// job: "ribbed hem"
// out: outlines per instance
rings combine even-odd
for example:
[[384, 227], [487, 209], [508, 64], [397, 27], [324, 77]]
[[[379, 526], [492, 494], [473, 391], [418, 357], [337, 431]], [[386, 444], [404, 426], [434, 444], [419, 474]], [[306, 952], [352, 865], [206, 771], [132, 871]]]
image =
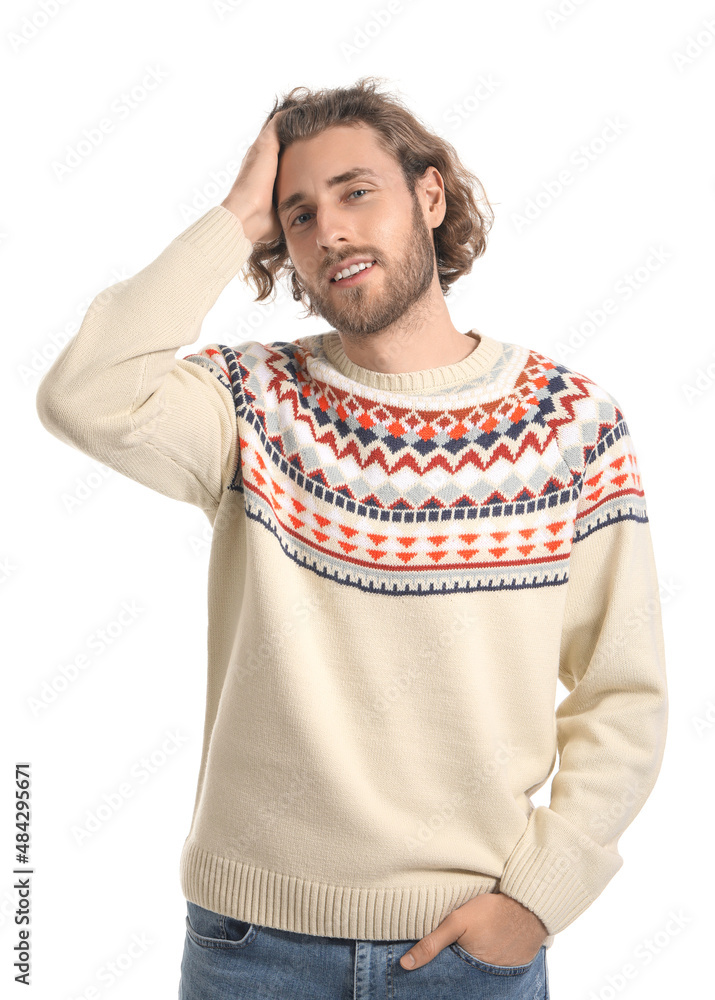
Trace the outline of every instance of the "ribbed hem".
[[252, 252], [253, 246], [251, 242], [246, 236], [240, 219], [232, 212], [220, 204], [214, 207], [193, 223], [175, 238], [179, 241], [189, 243], [211, 259], [212, 265], [218, 274], [229, 278], [237, 274]]
[[483, 375], [493, 367], [502, 350], [501, 342], [474, 329], [466, 335], [475, 339], [480, 338], [476, 348], [463, 360], [454, 364], [404, 373], [384, 373], [365, 368], [352, 361], [346, 356], [338, 331], [331, 331], [324, 336], [325, 352], [328, 359], [340, 372], [348, 378], [373, 388], [395, 392], [418, 393], [426, 389], [431, 390], [442, 387], [451, 387]]
[[480, 893], [497, 891], [498, 880], [489, 877], [475, 878], [459, 885], [387, 889], [346, 887], [311, 881], [270, 871], [209, 853], [188, 838], [183, 847], [180, 864], [181, 887], [186, 899], [211, 910], [248, 922], [292, 932], [322, 936], [363, 940], [419, 940], [437, 927], [450, 912]]

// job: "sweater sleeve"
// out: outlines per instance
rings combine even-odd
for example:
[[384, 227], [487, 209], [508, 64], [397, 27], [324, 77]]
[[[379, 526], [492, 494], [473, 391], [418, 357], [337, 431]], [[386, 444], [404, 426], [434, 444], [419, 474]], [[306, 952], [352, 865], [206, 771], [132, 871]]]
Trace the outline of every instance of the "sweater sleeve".
[[556, 934], [580, 915], [599, 895], [624, 862], [618, 850], [619, 838], [641, 810], [656, 781], [664, 753], [668, 712], [668, 700], [659, 590], [646, 506], [633, 445], [623, 415], [612, 396], [614, 419], [600, 425], [599, 437], [587, 456], [577, 505], [560, 649], [559, 676], [569, 693], [556, 708], [556, 734], [560, 762], [551, 784], [550, 806], [536, 806], [505, 865], [498, 890], [522, 903], [541, 919], [550, 935]]
[[41, 422], [53, 435], [119, 472], [163, 494], [207, 510], [216, 507], [237, 466], [238, 440], [231, 376], [218, 344], [178, 359], [175, 352], [183, 345], [195, 343], [205, 317], [227, 283], [236, 275], [253, 250], [238, 217], [221, 205], [214, 207], [175, 238], [157, 258], [132, 277], [107, 288], [93, 299], [80, 327], [45, 374], [37, 391], [36, 406]]

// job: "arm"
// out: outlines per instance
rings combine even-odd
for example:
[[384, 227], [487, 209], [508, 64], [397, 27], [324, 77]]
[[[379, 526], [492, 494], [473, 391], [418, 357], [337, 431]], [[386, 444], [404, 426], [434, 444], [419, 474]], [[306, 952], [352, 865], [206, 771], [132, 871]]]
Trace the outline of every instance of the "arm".
[[558, 675], [569, 692], [555, 711], [560, 766], [552, 781], [550, 805], [534, 808], [525, 831], [506, 862], [499, 889], [535, 912], [552, 935], [566, 927], [596, 899], [624, 862], [618, 851], [619, 838], [641, 810], [659, 775], [665, 745], [668, 705], [659, 588], [645, 503], [633, 445], [619, 407], [615, 404], [611, 430], [601, 425], [601, 438], [589, 452], [578, 504], [570, 562]]
[[94, 298], [75, 337], [66, 345], [39, 385], [35, 406], [42, 423], [54, 435], [123, 474], [163, 494], [209, 510], [216, 507], [226, 486], [232, 481], [238, 462], [237, 428], [230, 372], [217, 344], [177, 360], [176, 350], [196, 340], [204, 318], [221, 292], [250, 256], [254, 242], [275, 238], [281, 231], [272, 200], [279, 150], [275, 116], [269, 120], [247, 152], [229, 196], [174, 239], [158, 258], [130, 279], [111, 286]]
[[36, 403], [41, 422], [54, 435], [123, 474], [164, 494], [206, 509], [216, 505], [236, 463], [237, 431], [231, 386], [208, 367], [175, 357], [177, 349], [196, 340], [204, 318], [225, 286], [250, 255], [252, 246], [237, 215], [218, 205], [176, 237], [156, 259], [131, 278], [109, 287], [93, 299], [77, 334], [66, 345], [40, 383]]

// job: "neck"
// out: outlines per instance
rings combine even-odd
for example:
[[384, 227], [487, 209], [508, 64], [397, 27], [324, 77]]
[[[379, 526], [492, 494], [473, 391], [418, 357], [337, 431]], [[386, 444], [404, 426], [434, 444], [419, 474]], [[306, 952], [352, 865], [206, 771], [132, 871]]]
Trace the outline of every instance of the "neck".
[[418, 302], [396, 322], [374, 333], [358, 337], [337, 330], [345, 356], [353, 363], [371, 371], [388, 374], [414, 372], [455, 364], [463, 360], [476, 348], [478, 341], [458, 331], [452, 322], [439, 285], [430, 287], [430, 294]]

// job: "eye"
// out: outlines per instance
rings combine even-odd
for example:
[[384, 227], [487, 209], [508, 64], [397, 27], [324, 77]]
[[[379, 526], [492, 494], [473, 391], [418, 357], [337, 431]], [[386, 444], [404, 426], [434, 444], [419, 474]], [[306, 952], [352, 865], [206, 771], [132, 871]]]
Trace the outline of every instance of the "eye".
[[[348, 198], [352, 198], [353, 195], [358, 194], [365, 193], [369, 193], [369, 189], [357, 189], [352, 191]], [[295, 226], [299, 221], [299, 220], [307, 215], [310, 215], [310, 213], [300, 213], [293, 221], [290, 226]]]

